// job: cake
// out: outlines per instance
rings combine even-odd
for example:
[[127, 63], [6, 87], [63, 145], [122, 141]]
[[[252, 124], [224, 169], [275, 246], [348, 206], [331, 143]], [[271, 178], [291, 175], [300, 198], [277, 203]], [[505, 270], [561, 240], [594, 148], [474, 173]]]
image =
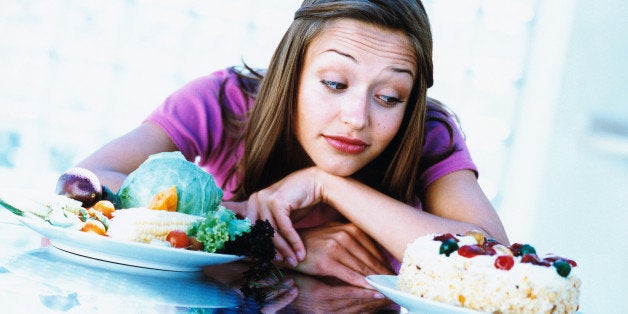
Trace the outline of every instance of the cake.
[[532, 245], [516, 243], [507, 247], [491, 239], [486, 239], [480, 232], [470, 232], [463, 235], [441, 234], [431, 234], [417, 238], [414, 242], [409, 244], [404, 254], [397, 284], [398, 289], [416, 296], [470, 309], [496, 313], [572, 313], [577, 311], [579, 306], [578, 300], [581, 281], [574, 270], [577, 265], [575, 261], [555, 255], [538, 256]]

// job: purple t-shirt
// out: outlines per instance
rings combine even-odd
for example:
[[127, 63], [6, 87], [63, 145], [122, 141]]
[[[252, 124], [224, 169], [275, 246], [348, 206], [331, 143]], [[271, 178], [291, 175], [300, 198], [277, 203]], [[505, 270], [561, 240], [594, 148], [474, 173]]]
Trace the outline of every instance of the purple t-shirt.
[[[213, 175], [218, 185], [223, 187], [225, 200], [230, 198], [237, 183], [234, 178], [229, 182], [225, 182], [229, 172], [236, 164], [243, 152], [243, 142], [233, 143], [234, 139], [228, 136], [224, 127], [221, 106], [218, 101], [220, 88], [224, 84], [223, 102], [234, 115], [244, 116], [254, 103], [253, 99], [241, 91], [237, 77], [233, 69], [224, 69], [192, 81], [168, 97], [163, 104], [154, 110], [145, 120], [159, 125], [172, 140], [188, 161], [196, 161], [199, 166]], [[424, 190], [427, 186], [439, 178], [451, 172], [466, 169], [474, 171], [477, 176], [477, 170], [471, 158], [460, 130], [454, 128], [453, 144], [457, 147], [456, 151], [443, 160], [434, 163], [423, 161], [424, 168], [419, 175], [420, 190]], [[426, 125], [426, 134], [423, 151], [424, 156], [445, 151], [450, 147], [450, 137], [447, 129], [441, 122], [429, 121]], [[294, 226], [298, 228], [311, 227], [342, 218], [340, 214], [326, 206], [321, 206]], [[430, 111], [441, 118], [450, 119], [447, 115]], [[228, 150], [234, 143], [237, 148], [235, 152]], [[421, 209], [420, 201], [413, 206]], [[398, 262], [392, 265], [398, 270]]]

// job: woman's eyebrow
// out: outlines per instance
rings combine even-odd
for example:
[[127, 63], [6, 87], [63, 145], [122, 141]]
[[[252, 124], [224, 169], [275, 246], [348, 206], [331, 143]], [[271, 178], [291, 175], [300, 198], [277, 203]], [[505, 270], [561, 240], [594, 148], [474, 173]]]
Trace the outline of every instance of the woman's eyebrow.
[[406, 73], [412, 77], [412, 79], [414, 79], [414, 75], [412, 71], [404, 68], [399, 68], [393, 67], [390, 69], [394, 72], [401, 73]]
[[[355, 63], [358, 64], [359, 62], [351, 55], [340, 51], [335, 49], [329, 49], [322, 52], [323, 53], [332, 52], [340, 55], [349, 59]], [[404, 68], [391, 67], [390, 69], [394, 72], [399, 73], [405, 73], [411, 76], [412, 79], [414, 79], [414, 74], [411, 70]]]
[[353, 62], [358, 63], [360, 63], [354, 57], [349, 54], [341, 52], [341, 51], [334, 49], [329, 49], [324, 51], [321, 53], [333, 52], [345, 57], [346, 57], [352, 60]]

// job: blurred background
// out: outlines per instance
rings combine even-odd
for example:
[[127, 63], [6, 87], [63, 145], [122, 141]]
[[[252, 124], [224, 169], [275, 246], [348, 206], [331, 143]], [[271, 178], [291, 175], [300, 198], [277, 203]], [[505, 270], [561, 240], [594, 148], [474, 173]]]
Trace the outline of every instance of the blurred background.
[[[576, 259], [582, 280], [581, 312], [588, 313], [620, 313], [628, 310], [623, 299], [626, 282], [628, 185], [628, 24], [628, 3], [621, 0], [586, 1], [582, 0], [466, 0], [435, 0], [423, 1], [431, 18], [434, 36], [435, 85], [428, 93], [448, 105], [458, 114], [470, 148], [480, 171], [480, 182], [502, 218], [511, 241], [532, 243], [541, 252], [551, 252]], [[0, 188], [23, 188], [53, 191], [58, 175], [105, 143], [137, 126], [150, 111], [186, 82], [221, 68], [246, 62], [257, 67], [264, 67], [301, 1], [293, 0], [170, 1], [166, 0], [2, 0], [0, 6]]]

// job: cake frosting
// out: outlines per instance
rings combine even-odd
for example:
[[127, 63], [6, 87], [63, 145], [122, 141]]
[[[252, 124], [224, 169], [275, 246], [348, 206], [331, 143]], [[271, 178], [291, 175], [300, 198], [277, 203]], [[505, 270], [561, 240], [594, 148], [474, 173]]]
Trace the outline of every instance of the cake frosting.
[[579, 290], [581, 283], [576, 271], [577, 265], [575, 261], [555, 255], [538, 256], [532, 245], [516, 243], [508, 247], [486, 238], [480, 232], [470, 232], [464, 235], [438, 234], [430, 234], [419, 238], [409, 245], [405, 251], [398, 279], [398, 289], [416, 296], [467, 308], [488, 312], [509, 313], [574, 313], [578, 309]]

